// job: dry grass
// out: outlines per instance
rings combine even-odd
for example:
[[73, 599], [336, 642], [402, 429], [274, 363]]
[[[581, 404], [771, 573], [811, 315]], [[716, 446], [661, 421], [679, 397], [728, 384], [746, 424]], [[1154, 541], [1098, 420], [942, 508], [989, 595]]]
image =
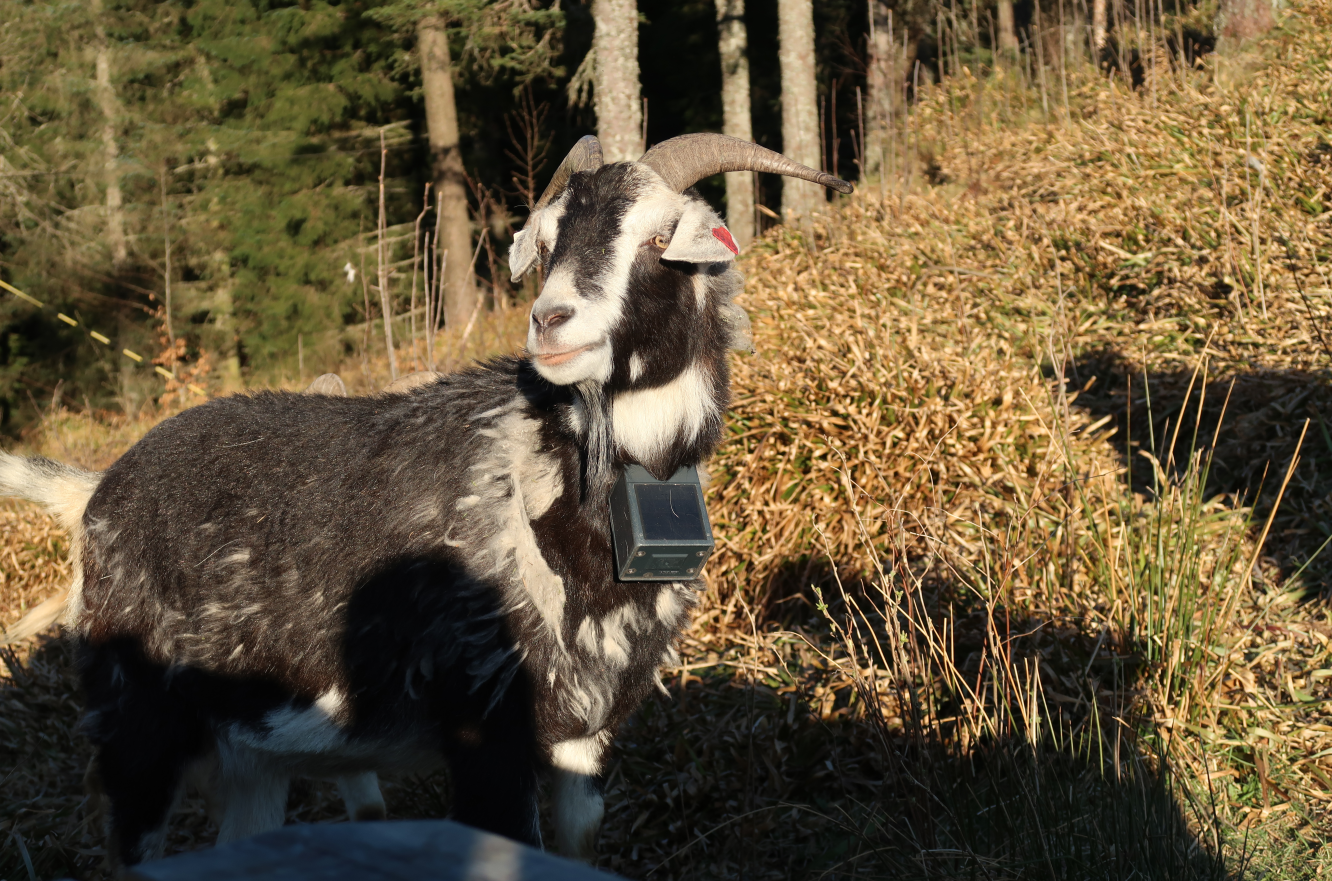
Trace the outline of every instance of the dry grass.
[[[1086, 71], [1069, 70], [1069, 104], [1049, 111], [1010, 75], [949, 81], [919, 103], [910, 127], [917, 164], [908, 196], [897, 179], [840, 204], [807, 239], [774, 231], [745, 260], [758, 355], [737, 359], [730, 434], [715, 462], [710, 507], [719, 541], [704, 605], [683, 645], [683, 664], [623, 731], [609, 773], [602, 865], [633, 878], [847, 876], [968, 878], [1315, 877], [1332, 869], [1327, 805], [1332, 799], [1332, 725], [1327, 725], [1330, 563], [1314, 555], [1332, 530], [1332, 395], [1327, 379], [1332, 310], [1331, 3], [1303, 0], [1260, 46], [1189, 72], [1159, 66], [1154, 87], [1135, 93]], [[39, 874], [96, 875], [98, 842], [83, 812], [67, 649], [53, 642], [12, 663], [3, 686], [0, 830], [18, 829]], [[59, 580], [57, 541], [45, 519], [12, 508], [6, 531], [2, 624]], [[54, 413], [30, 445], [90, 465], [105, 464], [157, 417], [119, 424]], [[448, 805], [443, 779], [389, 780], [393, 815], [439, 815]], [[294, 817], [327, 820], [339, 811], [321, 783], [293, 796]], [[174, 846], [193, 847], [211, 834], [194, 799]], [[26, 874], [13, 838], [0, 847], [0, 877]], [[487, 347], [508, 348], [519, 334], [497, 331]]]
[[[900, 185], [868, 186], [807, 241], [773, 237], [747, 263], [759, 355], [738, 360], [732, 434], [714, 464], [713, 522], [724, 543], [686, 662], [710, 666], [694, 700], [687, 672], [672, 683], [688, 710], [661, 704], [645, 721], [654, 750], [678, 742], [672, 762], [644, 755], [615, 866], [626, 873], [695, 875], [788, 874], [837, 865], [867, 874], [932, 876], [1205, 877], [1270, 872], [1282, 877], [1326, 872], [1329, 776], [1327, 564], [1309, 560], [1328, 534], [1327, 351], [1332, 173], [1329, 7], [1307, 2], [1249, 59], [1225, 59], [1140, 94], [1086, 75], [1073, 83], [1070, 117], [1012, 127], [996, 116], [1035, 116], [996, 80], [952, 82], [923, 102], [912, 125], [937, 184], [899, 199]], [[1070, 796], [995, 823], [973, 819], [1044, 786]], [[1070, 768], [1026, 764], [1015, 743], [1063, 756]], [[1165, 844], [1126, 856], [1147, 837]], [[1312, 426], [1292, 468], [1304, 419]]]

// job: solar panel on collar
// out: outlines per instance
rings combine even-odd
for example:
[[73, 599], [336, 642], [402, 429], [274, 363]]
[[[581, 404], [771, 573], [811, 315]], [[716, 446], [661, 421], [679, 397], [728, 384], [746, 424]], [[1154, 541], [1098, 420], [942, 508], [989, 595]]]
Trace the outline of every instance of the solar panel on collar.
[[707, 541], [708, 535], [704, 523], [706, 516], [705, 510], [700, 501], [697, 488], [691, 484], [668, 483], [659, 485], [641, 484], [634, 487], [645, 538], [651, 540]]
[[659, 481], [639, 465], [626, 466], [616, 485], [611, 500], [611, 518], [619, 579], [623, 581], [679, 581], [696, 579], [714, 544], [696, 467], [683, 467], [665, 481]]

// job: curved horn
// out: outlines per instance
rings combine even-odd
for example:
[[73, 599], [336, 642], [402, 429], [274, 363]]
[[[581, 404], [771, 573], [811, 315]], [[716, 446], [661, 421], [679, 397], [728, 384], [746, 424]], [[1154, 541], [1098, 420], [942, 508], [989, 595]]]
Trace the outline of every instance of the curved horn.
[[601, 145], [596, 137], [587, 134], [577, 142], [557, 169], [544, 192], [532, 210], [533, 215], [545, 207], [564, 190], [572, 174], [583, 171], [595, 170], [603, 164]]
[[702, 179], [721, 172], [753, 170], [791, 176], [832, 188], [844, 194], [850, 194], [854, 188], [848, 182], [800, 164], [780, 154], [749, 142], [716, 133], [696, 133], [674, 137], [653, 147], [639, 160], [661, 175], [675, 191], [680, 192]]

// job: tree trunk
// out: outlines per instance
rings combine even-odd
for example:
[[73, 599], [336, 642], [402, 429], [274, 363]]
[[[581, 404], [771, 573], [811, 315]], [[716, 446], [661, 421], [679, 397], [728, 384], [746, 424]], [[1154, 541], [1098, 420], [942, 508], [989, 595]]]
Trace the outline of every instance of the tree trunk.
[[594, 48], [594, 103], [597, 116], [598, 136], [606, 162], [638, 160], [645, 151], [638, 56], [638, 12], [635, 0], [593, 0], [592, 9], [595, 25]]
[[239, 333], [236, 320], [230, 257], [226, 251], [219, 249], [212, 254], [214, 284], [209, 311], [211, 321], [217, 331], [217, 347], [219, 375], [223, 392], [229, 393], [241, 390], [242, 382], [239, 354]]
[[1274, 25], [1275, 21], [1273, 0], [1220, 0], [1214, 31], [1226, 41], [1233, 42], [1241, 42], [1264, 34]]
[[464, 170], [459, 144], [459, 131], [445, 21], [438, 17], [426, 17], [418, 25], [418, 40], [431, 160], [440, 224], [440, 248], [448, 250], [444, 272], [444, 317], [447, 326], [461, 330], [470, 319], [478, 303], [478, 296], [473, 280], [471, 232]]
[[864, 111], [865, 137], [864, 166], [866, 177], [880, 177], [886, 173], [884, 153], [888, 146], [888, 130], [891, 122], [895, 91], [900, 89], [900, 80], [895, 71], [895, 53], [892, 12], [885, 0], [869, 0], [868, 9], [870, 32], [868, 47], [867, 89]]
[[1017, 57], [1018, 51], [1012, 0], [997, 0], [997, 20], [999, 49], [1011, 59]]
[[395, 381], [398, 377], [395, 346], [393, 336], [393, 310], [389, 293], [389, 255], [386, 244], [387, 230], [386, 199], [386, 178], [387, 150], [385, 144], [384, 131], [381, 127], [379, 135], [381, 151], [381, 165], [378, 183], [379, 187], [378, 217], [376, 235], [377, 272], [379, 293], [390, 377], [390, 381]]
[[118, 159], [119, 155], [116, 132], [120, 109], [110, 78], [110, 48], [102, 18], [103, 10], [101, 0], [93, 0], [92, 9], [96, 42], [95, 51], [95, 93], [97, 102], [104, 118], [102, 129], [103, 155], [103, 172], [106, 197], [107, 243], [111, 251], [113, 266], [119, 270], [128, 260], [122, 192], [119, 181]]
[[[716, 0], [722, 77], [723, 134], [752, 142], [747, 33], [744, 17], [744, 0]], [[728, 226], [737, 244], [743, 248], [752, 240], [755, 231], [754, 204], [754, 176], [752, 172], [733, 172], [725, 175]]]
[[1107, 0], [1092, 0], [1092, 53], [1094, 63], [1098, 68], [1101, 60], [1100, 56], [1107, 42]]
[[[818, 111], [816, 98], [815, 45], [811, 0], [778, 0], [779, 46], [779, 59], [781, 75], [782, 152], [789, 158], [812, 168], [821, 169]], [[782, 209], [784, 217], [804, 220], [825, 201], [824, 189], [816, 184], [789, 177], [782, 177]]]

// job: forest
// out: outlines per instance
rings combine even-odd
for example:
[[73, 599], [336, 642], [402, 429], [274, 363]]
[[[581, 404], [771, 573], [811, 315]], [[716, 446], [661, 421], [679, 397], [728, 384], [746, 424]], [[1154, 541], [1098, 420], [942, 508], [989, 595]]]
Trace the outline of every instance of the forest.
[[[676, 662], [619, 733], [603, 776], [607, 804], [595, 865], [629, 879], [1315, 879], [1332, 872], [1332, 562], [1332, 3], [1327, 0], [678, 0], [391, 0], [359, 3], [94, 0], [71, 4], [15, 0], [0, 8], [0, 386], [7, 448], [103, 470], [162, 420], [237, 389], [303, 389], [335, 370], [354, 394], [376, 394], [397, 376], [521, 351], [539, 278], [511, 279], [507, 249], [563, 156], [588, 133], [617, 161], [684, 132], [731, 132], [855, 182], [855, 193], [820, 199], [771, 175], [721, 174], [696, 186], [734, 231], [755, 351], [731, 355], [732, 395], [706, 496], [717, 545]], [[75, 647], [59, 628], [0, 644], [0, 878], [111, 878], [98, 804], [84, 784], [92, 748], [81, 730]], [[33, 505], [0, 502], [0, 628], [63, 595], [72, 573], [68, 535]], [[446, 817], [453, 803], [447, 774], [387, 774], [380, 780], [390, 819]], [[168, 853], [209, 847], [217, 833], [202, 792], [188, 790], [175, 811]], [[296, 780], [287, 823], [345, 819], [333, 782]]]
[[[411, 260], [434, 226], [437, 208], [478, 256], [456, 260], [448, 284], [482, 288], [488, 310], [531, 297], [511, 284], [504, 264], [508, 244], [553, 167], [578, 137], [598, 130], [588, 71], [594, 23], [589, 5], [469, 0], [440, 3], [24, 3], [7, 4], [0, 56], [1, 266], [2, 278], [50, 307], [35, 313], [30, 301], [5, 294], [0, 389], [7, 431], [18, 431], [55, 397], [95, 408], [132, 408], [183, 383], [223, 390], [330, 368], [366, 342], [355, 330], [383, 317], [378, 264], [388, 262], [383, 297], [395, 317], [411, 311]], [[723, 128], [716, 8], [707, 2], [642, 3], [637, 37], [646, 145], [686, 132]], [[866, 6], [835, 0], [814, 5], [819, 89], [829, 104], [826, 123], [844, 173], [855, 177], [856, 90], [865, 86]], [[443, 16], [448, 78], [452, 80], [461, 178], [439, 202], [424, 190], [434, 179], [418, 24], [432, 9]], [[757, 0], [746, 11], [753, 139], [781, 147], [776, 1]], [[118, 354], [125, 347], [180, 376], [167, 381]], [[776, 180], [761, 182], [760, 205], [779, 208]], [[111, 347], [89, 342], [87, 327], [114, 339]], [[702, 191], [725, 202], [716, 182]], [[55, 317], [63, 313], [82, 323], [73, 328]]]

